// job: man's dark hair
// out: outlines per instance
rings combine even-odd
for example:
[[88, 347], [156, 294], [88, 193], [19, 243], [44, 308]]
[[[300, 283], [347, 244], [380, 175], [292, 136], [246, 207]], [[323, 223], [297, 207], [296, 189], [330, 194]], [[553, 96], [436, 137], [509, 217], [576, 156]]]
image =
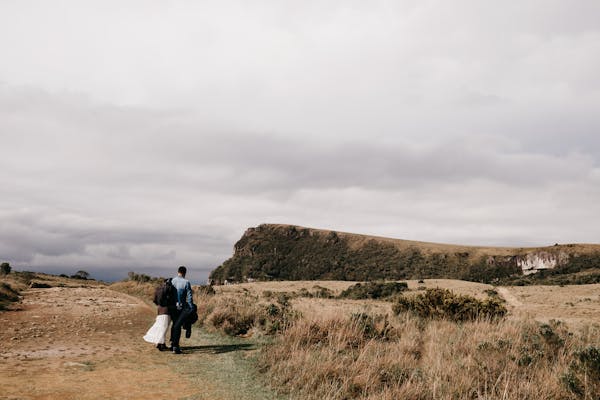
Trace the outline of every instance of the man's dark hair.
[[178, 273], [182, 275], [183, 276], [185, 276], [187, 271], [187, 268], [184, 266], [180, 266], [178, 269]]

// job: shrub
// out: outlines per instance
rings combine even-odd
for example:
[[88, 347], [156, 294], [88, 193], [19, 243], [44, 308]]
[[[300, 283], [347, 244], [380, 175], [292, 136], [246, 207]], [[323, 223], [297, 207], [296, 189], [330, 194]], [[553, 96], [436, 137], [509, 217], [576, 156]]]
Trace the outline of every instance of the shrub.
[[9, 263], [5, 262], [4, 262], [0, 264], [0, 274], [5, 275], [9, 274], [11, 271], [11, 267]]
[[85, 280], [89, 279], [90, 274], [88, 272], [81, 270], [80, 270], [75, 273], [76, 274], [71, 275], [71, 278]]
[[281, 332], [290, 327], [298, 318], [300, 314], [292, 310], [288, 303], [276, 305], [272, 303], [267, 305], [264, 309], [266, 316], [259, 319], [259, 327], [263, 329], [265, 333], [270, 334]]
[[31, 282], [36, 277], [35, 273], [28, 271], [23, 271], [21, 272], [15, 272], [15, 275], [18, 280], [28, 286]]
[[297, 295], [300, 297], [315, 298], [323, 298], [328, 299], [335, 298], [334, 293], [330, 289], [317, 285], [312, 287], [313, 291], [310, 291], [305, 288], [298, 289]]
[[358, 283], [344, 290], [340, 295], [341, 298], [358, 299], [379, 299], [388, 298], [400, 294], [408, 289], [408, 286], [406, 282], [368, 282], [364, 283]]
[[228, 335], [235, 336], [245, 334], [252, 328], [257, 317], [256, 313], [246, 309], [234, 308], [233, 307], [228, 309], [220, 309], [213, 312], [208, 320], [214, 327], [221, 330]]
[[600, 348], [592, 345], [574, 352], [572, 355], [574, 359], [566, 372], [562, 375], [561, 380], [564, 386], [572, 393], [582, 398], [593, 398], [588, 395], [593, 393], [597, 394], [600, 393]]
[[231, 336], [243, 335], [247, 334], [252, 330], [260, 331], [266, 334], [275, 334], [288, 328], [299, 317], [299, 313], [292, 310], [287, 293], [279, 293], [278, 299], [274, 302], [266, 304], [258, 302], [258, 298], [249, 295], [233, 298], [229, 298], [217, 296], [198, 296], [199, 319], [206, 322], [215, 329]]
[[596, 381], [600, 381], [600, 347], [590, 346], [578, 352], [576, 354], [581, 367]]
[[152, 277], [148, 275], [144, 274], [140, 274], [133, 272], [128, 272], [128, 276], [127, 280], [136, 282], [141, 283], [151, 282], [156, 283], [161, 283], [163, 280], [163, 278], [157, 277]]
[[387, 340], [391, 338], [394, 331], [389, 322], [388, 315], [372, 315], [365, 313], [353, 313], [350, 318], [351, 323], [356, 325], [362, 334], [364, 339], [382, 339]]
[[6, 309], [9, 303], [19, 301], [19, 293], [10, 285], [4, 282], [0, 282], [0, 310]]
[[333, 293], [330, 289], [316, 285], [314, 286], [313, 287], [314, 291], [313, 293], [313, 297], [320, 298], [333, 298], [335, 297]]
[[571, 392], [579, 396], [583, 395], [583, 391], [582, 387], [581, 382], [576, 374], [570, 369], [561, 376], [561, 380], [564, 386]]
[[53, 287], [49, 284], [41, 282], [31, 282], [30, 287], [31, 288], [50, 288]]
[[436, 288], [437, 289], [427, 289], [425, 293], [421, 293], [412, 297], [399, 297], [393, 307], [393, 311], [397, 314], [404, 312], [410, 312], [424, 318], [434, 318], [449, 319], [455, 321], [461, 321], [474, 320], [478, 318], [492, 318], [490, 319], [502, 318], [506, 314], [507, 310], [500, 302], [494, 299], [480, 300], [471, 296], [462, 295], [458, 295], [449, 290]]

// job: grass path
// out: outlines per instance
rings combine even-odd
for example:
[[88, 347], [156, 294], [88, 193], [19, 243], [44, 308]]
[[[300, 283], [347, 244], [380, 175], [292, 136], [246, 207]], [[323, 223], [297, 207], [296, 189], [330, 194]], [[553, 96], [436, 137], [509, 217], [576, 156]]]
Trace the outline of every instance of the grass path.
[[517, 297], [512, 294], [508, 288], [504, 287], [500, 287], [499, 286], [498, 291], [502, 297], [506, 300], [506, 302], [516, 309], [522, 308], [523, 304], [519, 299], [518, 301]]
[[226, 400], [282, 400], [286, 398], [269, 389], [265, 383], [257, 373], [254, 361], [258, 348], [261, 344], [258, 340], [254, 339], [233, 338], [209, 333], [202, 329], [195, 329], [190, 339], [182, 339], [182, 349], [185, 354], [179, 355], [165, 354], [170, 360], [169, 365], [179, 374], [186, 377], [191, 386], [198, 389], [198, 393], [181, 398], [187, 400], [221, 399]]
[[[182, 377], [185, 382], [186, 394], [177, 396], [177, 390], [173, 391], [174, 397], [183, 400], [286, 400], [288, 396], [280, 395], [270, 389], [267, 384], [257, 372], [255, 360], [260, 347], [265, 344], [268, 339], [230, 337], [216, 333], [211, 333], [195, 324], [193, 328], [191, 338], [185, 338], [185, 333], [183, 329], [180, 343], [183, 354], [179, 355], [151, 350], [153, 362], [157, 365], [164, 364], [176, 377]], [[148, 315], [146, 324], [139, 328], [141, 336], [154, 321], [154, 314], [155, 306], [147, 301], [143, 295], [138, 294], [138, 298], [142, 299], [147, 309], [152, 311]], [[170, 335], [168, 331], [167, 341]]]

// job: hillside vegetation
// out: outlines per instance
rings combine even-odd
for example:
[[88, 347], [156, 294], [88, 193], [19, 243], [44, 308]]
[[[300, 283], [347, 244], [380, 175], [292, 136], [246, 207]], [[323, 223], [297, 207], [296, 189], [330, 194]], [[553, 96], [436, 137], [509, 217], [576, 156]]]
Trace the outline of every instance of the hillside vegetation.
[[[347, 280], [356, 281], [443, 278], [507, 284], [535, 284], [539, 283], [562, 284], [600, 283], [600, 245], [568, 244], [537, 248], [478, 247], [440, 244], [402, 240], [323, 230], [287, 225], [273, 225], [265, 224], [247, 230], [235, 246], [233, 256], [211, 273], [211, 278], [218, 283], [228, 281], [241, 282], [249, 278], [260, 280]], [[559, 260], [555, 268], [542, 271], [525, 276], [519, 264], [536, 255], [552, 259]]]

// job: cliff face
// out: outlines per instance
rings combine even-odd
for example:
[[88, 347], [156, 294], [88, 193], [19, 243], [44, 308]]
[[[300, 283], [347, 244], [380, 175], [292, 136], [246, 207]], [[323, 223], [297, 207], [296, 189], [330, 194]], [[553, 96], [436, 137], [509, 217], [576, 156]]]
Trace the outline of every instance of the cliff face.
[[235, 245], [233, 256], [211, 273], [211, 278], [218, 282], [231, 281], [240, 282], [248, 279], [271, 280], [351, 280], [449, 278], [488, 282], [506, 282], [529, 275], [573, 273], [598, 269], [598, 278], [600, 282], [600, 245], [558, 245], [542, 248], [493, 248], [450, 245], [408, 241], [284, 225], [265, 225], [249, 228]]
[[533, 274], [541, 270], [547, 270], [566, 265], [569, 261], [569, 255], [563, 251], [556, 253], [552, 253], [545, 251], [538, 251], [536, 252], [529, 253], [524, 256], [517, 257], [517, 264], [522, 270], [525, 275]]

